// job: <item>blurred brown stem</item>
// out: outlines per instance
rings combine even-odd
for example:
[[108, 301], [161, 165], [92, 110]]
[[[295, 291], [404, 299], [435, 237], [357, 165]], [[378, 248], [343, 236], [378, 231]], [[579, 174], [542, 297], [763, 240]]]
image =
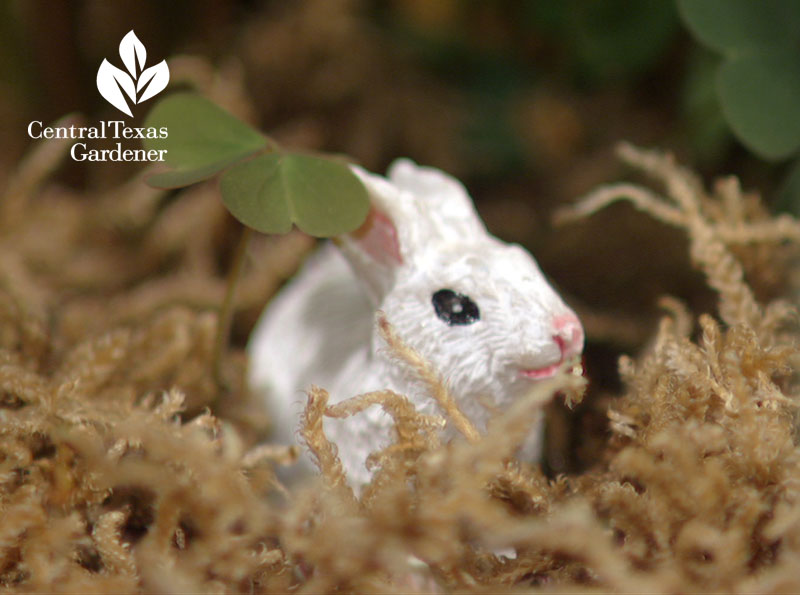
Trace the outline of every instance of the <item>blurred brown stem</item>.
[[[234, 254], [226, 285], [226, 291], [223, 302], [219, 311], [216, 337], [213, 355], [214, 377], [221, 390], [228, 390], [230, 386], [225, 377], [223, 361], [228, 346], [229, 338], [235, 306], [236, 287], [241, 276], [246, 258], [247, 250], [252, 233], [251, 227], [244, 226]], [[214, 406], [219, 403], [219, 396], [215, 401]]]

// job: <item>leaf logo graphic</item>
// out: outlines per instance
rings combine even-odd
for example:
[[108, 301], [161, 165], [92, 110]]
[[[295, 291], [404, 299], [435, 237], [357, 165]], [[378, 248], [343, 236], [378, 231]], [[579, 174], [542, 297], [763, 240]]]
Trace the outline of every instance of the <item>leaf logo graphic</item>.
[[165, 60], [155, 65], [145, 69], [146, 57], [146, 49], [132, 29], [123, 38], [120, 43], [119, 50], [120, 56], [127, 72], [114, 66], [105, 58], [97, 71], [97, 86], [100, 93], [110, 104], [129, 116], [133, 116], [126, 97], [134, 105], [144, 102], [161, 92], [167, 85], [169, 81], [169, 69]]

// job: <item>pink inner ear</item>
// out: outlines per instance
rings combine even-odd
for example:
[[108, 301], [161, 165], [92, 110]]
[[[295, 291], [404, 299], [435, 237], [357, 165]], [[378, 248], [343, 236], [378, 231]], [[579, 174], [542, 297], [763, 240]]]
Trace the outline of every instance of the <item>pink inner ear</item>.
[[379, 263], [389, 266], [396, 266], [402, 264], [403, 260], [400, 251], [397, 231], [391, 219], [385, 214], [372, 207], [365, 222], [359, 229], [352, 233], [353, 238], [357, 241], [359, 246], [372, 258]]

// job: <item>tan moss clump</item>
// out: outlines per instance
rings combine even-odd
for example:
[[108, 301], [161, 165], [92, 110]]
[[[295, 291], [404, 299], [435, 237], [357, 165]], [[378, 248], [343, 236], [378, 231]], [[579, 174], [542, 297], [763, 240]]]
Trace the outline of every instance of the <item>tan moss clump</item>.
[[[329, 406], [324, 387], [310, 390], [301, 436], [322, 470], [317, 481], [287, 490], [276, 481], [273, 466], [293, 461], [292, 448], [257, 441], [263, 414], [242, 388], [242, 355], [234, 351], [225, 362], [233, 383], [226, 394], [215, 385], [211, 362], [217, 311], [224, 285], [215, 263], [225, 216], [210, 186], [188, 190], [170, 202], [135, 183], [99, 197], [84, 197], [44, 184], [44, 175], [64, 149], [50, 143], [23, 165], [5, 197], [0, 237], [0, 585], [28, 591], [331, 592], [500, 591], [537, 589], [645, 592], [730, 591], [771, 592], [800, 590], [800, 466], [795, 440], [797, 391], [794, 310], [785, 302], [759, 303], [746, 279], [773, 292], [797, 252], [800, 227], [791, 217], [770, 218], [752, 196], [743, 196], [735, 180], [725, 180], [709, 195], [694, 176], [663, 155], [624, 147], [622, 157], [666, 184], [666, 197], [629, 184], [599, 189], [563, 216], [586, 215], [620, 198], [687, 232], [693, 260], [719, 295], [719, 320], [705, 313], [696, 320], [677, 300], [664, 300], [669, 311], [644, 354], [619, 362], [626, 389], [609, 411], [610, 431], [601, 466], [583, 475], [548, 481], [537, 469], [512, 461], [535, 411], [557, 391], [577, 399], [585, 382], [565, 369], [495, 418], [484, 436], [459, 412], [437, 372], [393, 335], [389, 322], [380, 320], [383, 335], [399, 360], [414, 371], [440, 406], [438, 415], [420, 415], [403, 395], [378, 391]], [[366, 461], [376, 471], [372, 483], [357, 493], [349, 486], [324, 428], [324, 418], [357, 415], [368, 407], [382, 407], [394, 420], [393, 444]], [[239, 313], [255, 312], [307, 245], [292, 237], [258, 246], [240, 293]], [[441, 445], [438, 430], [451, 423], [464, 438]], [[751, 267], [780, 254], [769, 276]], [[217, 401], [216, 417], [203, 408]]]

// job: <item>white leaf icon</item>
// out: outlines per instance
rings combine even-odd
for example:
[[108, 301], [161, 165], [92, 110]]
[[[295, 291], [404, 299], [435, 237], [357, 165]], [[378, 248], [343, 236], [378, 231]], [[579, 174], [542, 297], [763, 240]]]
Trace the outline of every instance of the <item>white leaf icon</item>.
[[[97, 86], [102, 96], [115, 107], [127, 115], [132, 116], [130, 105], [135, 105], [149, 99], [164, 90], [170, 80], [169, 69], [165, 60], [145, 70], [146, 58], [146, 48], [131, 29], [122, 39], [119, 46], [120, 55], [126, 68], [130, 74], [112, 65], [108, 60], [104, 59], [98, 70], [97, 77]], [[126, 99], [127, 94], [130, 104]]]
[[136, 91], [140, 94], [144, 88], [144, 92], [139, 98], [138, 103], [143, 102], [154, 96], [163, 90], [167, 85], [169, 81], [169, 69], [165, 60], [143, 71], [137, 83]]
[[[146, 51], [145, 47], [136, 36], [132, 29], [123, 38], [120, 43], [119, 48], [120, 56], [124, 64], [131, 75], [135, 80], [137, 77], [137, 72], [141, 72], [144, 68], [146, 60]], [[137, 60], [139, 68], [135, 68]]]
[[133, 115], [121, 91], [124, 90], [133, 103], [136, 104], [136, 90], [133, 81], [129, 75], [122, 70], [114, 66], [104, 59], [97, 73], [97, 87], [102, 96], [112, 105], [129, 116]]

